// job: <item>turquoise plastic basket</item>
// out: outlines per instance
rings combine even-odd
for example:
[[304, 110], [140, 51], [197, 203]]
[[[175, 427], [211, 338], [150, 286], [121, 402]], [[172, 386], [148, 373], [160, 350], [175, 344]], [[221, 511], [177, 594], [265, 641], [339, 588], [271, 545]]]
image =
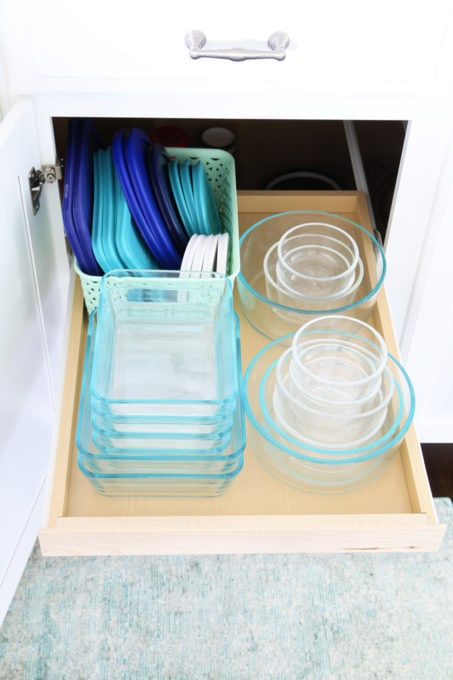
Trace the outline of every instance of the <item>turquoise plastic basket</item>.
[[[230, 237], [229, 258], [227, 272], [233, 283], [240, 270], [239, 229], [236, 184], [235, 162], [233, 156], [225, 150], [189, 148], [167, 147], [166, 151], [171, 158], [184, 160], [188, 159], [201, 161], [203, 165], [213, 190], [223, 229]], [[98, 304], [101, 276], [90, 276], [81, 271], [79, 267], [75, 262], [75, 271], [81, 282], [86, 308], [89, 313], [96, 309]]]

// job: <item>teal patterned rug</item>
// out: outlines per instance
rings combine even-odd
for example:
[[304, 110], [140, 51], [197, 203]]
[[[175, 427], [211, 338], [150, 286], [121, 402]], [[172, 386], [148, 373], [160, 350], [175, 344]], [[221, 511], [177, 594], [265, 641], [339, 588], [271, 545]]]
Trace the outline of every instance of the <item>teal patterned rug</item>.
[[435, 499], [440, 521], [450, 525], [439, 553], [399, 554], [202, 556], [71, 558], [42, 558], [35, 548], [0, 633], [0, 679], [5, 680], [205, 680], [383, 680], [453, 680], [453, 511], [450, 499]]

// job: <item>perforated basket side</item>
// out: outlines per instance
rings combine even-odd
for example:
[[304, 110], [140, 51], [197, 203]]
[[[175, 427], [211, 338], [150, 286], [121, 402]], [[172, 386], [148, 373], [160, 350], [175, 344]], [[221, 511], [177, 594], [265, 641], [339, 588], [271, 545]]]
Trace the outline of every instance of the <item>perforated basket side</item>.
[[239, 231], [235, 163], [233, 156], [224, 150], [208, 149], [169, 147], [166, 152], [173, 158], [181, 159], [200, 160], [203, 164], [206, 173], [214, 193], [223, 229], [230, 234], [230, 250], [229, 265], [227, 270], [232, 280], [236, 277], [240, 270], [239, 247]]
[[97, 308], [98, 304], [101, 280], [102, 276], [96, 276], [88, 275], [81, 271], [76, 261], [74, 263], [74, 269], [81, 282], [82, 288], [86, 309], [90, 313]]

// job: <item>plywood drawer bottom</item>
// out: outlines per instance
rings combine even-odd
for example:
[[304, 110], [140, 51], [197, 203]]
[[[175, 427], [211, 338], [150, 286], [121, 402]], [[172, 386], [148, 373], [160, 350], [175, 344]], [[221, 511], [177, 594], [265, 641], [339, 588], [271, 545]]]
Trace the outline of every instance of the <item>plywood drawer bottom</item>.
[[[438, 550], [446, 528], [438, 524], [415, 428], [411, 427], [397, 454], [383, 476], [357, 491], [333, 496], [309, 494], [287, 487], [268, 475], [257, 461], [252, 451], [246, 449], [244, 469], [226, 493], [218, 498], [207, 499], [123, 498], [104, 497], [96, 493], [78, 469], [74, 439], [86, 333], [86, 317], [80, 288], [76, 280], [68, 351], [66, 379], [47, 524], [38, 534], [43, 555], [115, 555], [233, 553], [391, 551]], [[358, 192], [273, 192], [259, 193], [239, 192], [240, 223], [243, 230], [266, 214], [293, 209], [315, 209], [342, 214], [368, 226], [369, 222], [364, 197]], [[398, 352], [386, 298], [383, 290], [371, 321], [384, 335], [393, 354]], [[244, 367], [266, 341], [241, 318], [241, 342]]]

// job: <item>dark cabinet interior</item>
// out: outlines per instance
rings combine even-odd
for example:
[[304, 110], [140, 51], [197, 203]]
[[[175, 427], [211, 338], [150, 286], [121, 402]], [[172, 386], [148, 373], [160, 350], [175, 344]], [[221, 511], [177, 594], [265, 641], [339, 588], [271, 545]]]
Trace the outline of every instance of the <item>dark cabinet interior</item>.
[[[96, 126], [104, 144], [109, 145], [113, 134], [122, 127], [140, 127], [153, 139], [157, 139], [167, 146], [181, 146], [198, 147], [203, 146], [202, 133], [210, 127], [225, 127], [233, 133], [237, 186], [238, 190], [261, 190], [271, 187], [275, 189], [317, 190], [337, 188], [343, 190], [353, 190], [357, 188], [343, 121], [333, 120], [321, 120], [187, 119], [162, 119], [152, 118], [126, 119], [113, 117], [96, 119]], [[365, 173], [376, 226], [384, 239], [404, 142], [405, 124], [401, 121], [354, 121], [354, 127], [360, 151], [361, 160]], [[54, 118], [54, 128], [58, 153], [65, 157], [67, 118]]]

